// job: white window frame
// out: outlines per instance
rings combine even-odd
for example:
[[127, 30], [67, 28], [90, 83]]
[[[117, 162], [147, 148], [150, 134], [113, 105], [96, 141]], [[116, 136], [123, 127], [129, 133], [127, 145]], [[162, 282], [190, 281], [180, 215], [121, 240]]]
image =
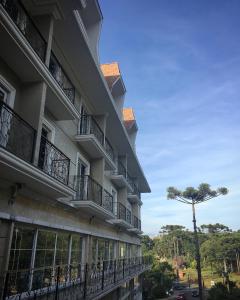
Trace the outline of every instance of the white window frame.
[[1, 85], [8, 93], [8, 97], [7, 95], [6, 102], [4, 102], [12, 108], [14, 107], [14, 106], [16, 94], [16, 89], [3, 77], [0, 73], [0, 87], [1, 89]]
[[77, 170], [79, 158], [85, 165], [86, 167], [86, 174], [84, 175], [90, 175], [90, 164], [88, 160], [87, 161], [85, 157], [83, 157], [83, 155], [79, 152], [77, 152], [76, 162], [76, 166], [75, 175], [77, 175]]
[[42, 125], [42, 127], [45, 127], [49, 133], [50, 134], [50, 138], [49, 141], [53, 144], [54, 144], [55, 136], [55, 128], [53, 124], [49, 122], [46, 118], [43, 118]]

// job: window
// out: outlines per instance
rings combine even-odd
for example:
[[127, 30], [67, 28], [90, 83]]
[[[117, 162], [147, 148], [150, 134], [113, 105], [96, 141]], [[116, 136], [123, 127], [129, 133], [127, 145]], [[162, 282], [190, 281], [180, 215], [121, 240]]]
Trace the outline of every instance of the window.
[[11, 289], [16, 290], [19, 292], [24, 291], [28, 289], [29, 275], [29, 271], [22, 271], [31, 268], [32, 252], [34, 234], [34, 230], [17, 227], [14, 228], [10, 253], [9, 270], [14, 272], [11, 273], [10, 278]]
[[52, 277], [53, 273], [54, 257], [55, 253], [56, 235], [55, 233], [47, 231], [39, 231], [38, 234], [36, 249], [35, 260], [34, 268], [38, 269], [34, 271], [33, 280], [33, 289], [36, 289], [41, 287], [45, 287], [51, 285], [53, 279]]
[[82, 238], [78, 235], [73, 235], [72, 238], [71, 256], [71, 265], [76, 265], [81, 263], [82, 253]]
[[[61, 265], [61, 271], [60, 282], [65, 282], [70, 279], [79, 278], [80, 274], [80, 267], [69, 268], [69, 262], [73, 265], [79, 264], [81, 262], [82, 250], [82, 239], [80, 235], [76, 234], [71, 235], [67, 233], [50, 231], [46, 230], [24, 228], [16, 226], [14, 229], [11, 246], [10, 259], [8, 269], [10, 271], [9, 286], [11, 295], [30, 290], [36, 290], [41, 288], [48, 287], [55, 283], [57, 274], [57, 267]], [[33, 272], [29, 271], [34, 268]], [[69, 243], [71, 239], [73, 243]], [[71, 270], [71, 274], [67, 271]]]
[[8, 91], [5, 89], [0, 85], [0, 101], [5, 102], [7, 102]]
[[121, 242], [119, 244], [119, 258], [125, 258], [126, 256], [126, 244]]
[[64, 233], [60, 233], [62, 234], [58, 234], [57, 239], [56, 254], [55, 265], [60, 266], [67, 265], [68, 263], [69, 242], [69, 235]]

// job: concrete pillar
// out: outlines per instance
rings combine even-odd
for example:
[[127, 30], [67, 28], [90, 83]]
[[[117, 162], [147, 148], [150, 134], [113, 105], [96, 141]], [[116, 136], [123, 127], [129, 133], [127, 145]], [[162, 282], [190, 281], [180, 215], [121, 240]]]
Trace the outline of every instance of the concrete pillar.
[[34, 159], [33, 161], [36, 166], [38, 162], [38, 160], [40, 143], [41, 137], [42, 123], [42, 119], [44, 115], [44, 111], [46, 96], [46, 84], [42, 82], [38, 83], [32, 83], [26, 84], [22, 86], [21, 95], [21, 114], [26, 121], [31, 124], [36, 131], [36, 141], [34, 153]]

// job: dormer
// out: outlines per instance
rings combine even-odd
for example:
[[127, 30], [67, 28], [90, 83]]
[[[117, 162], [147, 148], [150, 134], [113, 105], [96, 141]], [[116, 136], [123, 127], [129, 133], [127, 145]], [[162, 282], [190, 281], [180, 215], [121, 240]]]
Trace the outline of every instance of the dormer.
[[135, 117], [134, 112], [132, 108], [124, 108], [122, 112], [123, 118], [123, 122], [126, 129], [132, 146], [135, 151], [135, 145], [136, 137], [138, 129]]
[[122, 112], [124, 103], [124, 99], [126, 91], [124, 83], [121, 74], [120, 70], [119, 65], [116, 61], [112, 63], [104, 64], [101, 65], [101, 69], [106, 81], [110, 91], [114, 99], [115, 103], [117, 107], [118, 115], [119, 113], [120, 118], [122, 118]]

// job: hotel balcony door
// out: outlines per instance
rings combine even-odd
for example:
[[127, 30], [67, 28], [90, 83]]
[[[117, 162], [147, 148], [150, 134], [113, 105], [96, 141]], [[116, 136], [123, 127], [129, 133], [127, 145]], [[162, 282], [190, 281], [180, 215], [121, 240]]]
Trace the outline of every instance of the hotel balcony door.
[[77, 198], [80, 200], [85, 200], [87, 197], [87, 179], [88, 179], [86, 175], [86, 171], [87, 167], [86, 166], [79, 157], [77, 163], [77, 174], [76, 178], [77, 188]]

